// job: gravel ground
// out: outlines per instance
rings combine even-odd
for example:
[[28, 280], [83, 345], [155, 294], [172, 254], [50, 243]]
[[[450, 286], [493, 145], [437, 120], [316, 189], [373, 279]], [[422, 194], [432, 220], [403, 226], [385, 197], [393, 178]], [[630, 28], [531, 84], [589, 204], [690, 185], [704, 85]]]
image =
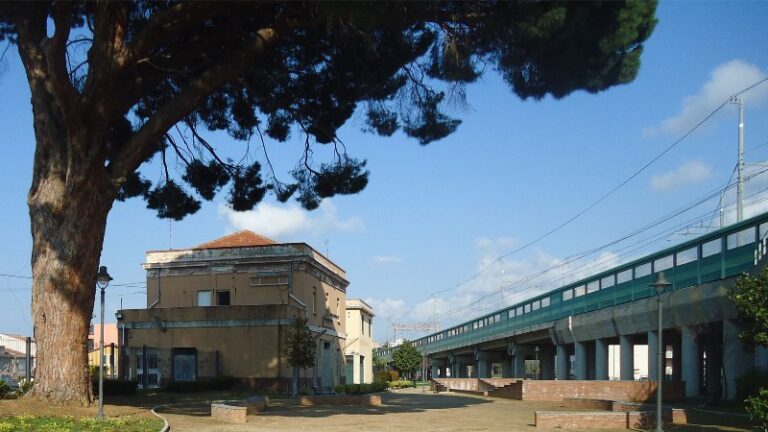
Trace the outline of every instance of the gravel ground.
[[[345, 406], [325, 407], [301, 407], [288, 400], [277, 400], [263, 413], [248, 417], [248, 423], [244, 425], [218, 423], [210, 418], [210, 407], [205, 404], [187, 404], [170, 406], [159, 411], [169, 420], [173, 432], [186, 431], [206, 432], [285, 431], [319, 432], [326, 431], [342, 432], [385, 431], [543, 431], [534, 427], [534, 412], [538, 410], [555, 411], [566, 411], [559, 402], [531, 402], [448, 393], [434, 394], [415, 389], [384, 393], [382, 406], [376, 407]], [[664, 428], [665, 430], [691, 432], [747, 431], [741, 428], [717, 426], [687, 425]], [[727, 419], [717, 418], [714, 422], [727, 423]], [[618, 432], [619, 430], [601, 429], [606, 432]]]

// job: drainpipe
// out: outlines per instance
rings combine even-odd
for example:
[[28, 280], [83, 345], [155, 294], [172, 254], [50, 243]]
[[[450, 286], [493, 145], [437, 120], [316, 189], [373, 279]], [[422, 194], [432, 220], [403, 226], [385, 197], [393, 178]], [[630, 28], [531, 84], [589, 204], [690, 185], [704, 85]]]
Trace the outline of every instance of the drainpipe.
[[158, 305], [160, 301], [160, 283], [161, 279], [159, 276], [159, 270], [156, 270], [157, 286], [157, 298], [147, 309], [151, 309]]
[[293, 268], [293, 262], [290, 263], [289, 271], [288, 292], [289, 298], [293, 300], [300, 305], [305, 312], [305, 316], [308, 309], [308, 306], [293, 294], [292, 280]]

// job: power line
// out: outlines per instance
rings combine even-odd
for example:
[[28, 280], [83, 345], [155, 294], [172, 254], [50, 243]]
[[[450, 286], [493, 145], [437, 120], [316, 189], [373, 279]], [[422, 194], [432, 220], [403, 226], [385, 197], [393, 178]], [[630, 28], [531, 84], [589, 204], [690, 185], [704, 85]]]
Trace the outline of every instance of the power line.
[[482, 274], [502, 259], [511, 256], [536, 244], [565, 227], [598, 205], [623, 187], [674, 148], [710, 119], [725, 106], [728, 104], [731, 98], [742, 94], [768, 81], [767, 77], [737, 92], [730, 96], [700, 121], [686, 132], [679, 138], [650, 160], [644, 165], [623, 181], [596, 200], [570, 218], [531, 241], [521, 246], [506, 254], [500, 256], [488, 264], [464, 281], [451, 287], [441, 290], [433, 292], [427, 299], [437, 295], [446, 293], [458, 288], [472, 281]]

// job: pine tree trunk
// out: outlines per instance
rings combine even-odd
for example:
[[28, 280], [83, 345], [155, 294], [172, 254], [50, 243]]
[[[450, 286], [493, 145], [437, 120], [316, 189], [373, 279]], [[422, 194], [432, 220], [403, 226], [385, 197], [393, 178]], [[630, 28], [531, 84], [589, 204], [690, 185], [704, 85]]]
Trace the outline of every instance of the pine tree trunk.
[[45, 89], [33, 86], [32, 96], [36, 144], [33, 179], [28, 198], [33, 244], [31, 262], [33, 279], [32, 296], [32, 310], [37, 351], [35, 374], [36, 383], [30, 396], [59, 404], [88, 405], [93, 401], [87, 363], [87, 344], [88, 330], [94, 308], [95, 282], [105, 231], [107, 216], [115, 197], [117, 187], [109, 178], [104, 167], [103, 151], [93, 151], [100, 147], [91, 129], [65, 122], [60, 105]]
[[95, 282], [104, 236], [107, 216], [111, 203], [97, 181], [91, 181], [81, 174], [80, 186], [63, 188], [63, 183], [53, 179], [46, 179], [30, 194], [29, 203], [33, 241], [32, 262], [33, 283], [32, 306], [37, 353], [33, 396], [65, 404], [88, 405], [92, 400], [87, 363], [87, 346], [88, 330], [94, 308]]

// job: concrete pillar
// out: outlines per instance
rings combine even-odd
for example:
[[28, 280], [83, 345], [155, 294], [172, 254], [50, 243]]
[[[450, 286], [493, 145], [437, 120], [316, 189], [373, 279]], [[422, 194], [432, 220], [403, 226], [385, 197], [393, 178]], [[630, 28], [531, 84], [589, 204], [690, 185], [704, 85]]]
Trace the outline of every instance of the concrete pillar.
[[631, 335], [622, 335], [620, 338], [620, 380], [634, 380], [634, 343]]
[[686, 397], [695, 397], [699, 395], [700, 387], [700, 373], [699, 352], [697, 340], [697, 335], [693, 328], [688, 326], [681, 327], [681, 350], [680, 354], [681, 360], [681, 378], [685, 383], [685, 393]]
[[476, 375], [477, 378], [490, 378], [490, 355], [486, 352], [478, 352], [476, 355], [477, 372]]
[[648, 345], [648, 381], [654, 381], [658, 379], [657, 355], [658, 351], [658, 331], [648, 331], [647, 335]]
[[567, 345], [562, 344], [556, 346], [556, 364], [555, 368], [556, 378], [559, 380], [565, 380], [569, 379], [569, 351]]
[[575, 370], [576, 380], [584, 380], [588, 379], [588, 358], [587, 347], [585, 342], [575, 342]]
[[518, 349], [513, 357], [513, 371], [514, 377], [519, 378], [525, 378], [525, 356], [523, 350], [522, 351], [518, 345]]
[[544, 345], [540, 347], [539, 357], [540, 361], [540, 379], [545, 380], [553, 380], [555, 377], [555, 351], [554, 346], [548, 345]]
[[736, 380], [746, 373], [754, 367], [754, 356], [746, 351], [738, 338], [738, 334], [742, 331], [742, 325], [738, 321], [732, 320], [723, 320], [723, 364], [725, 376], [726, 390], [726, 399], [733, 400], [736, 395]]
[[603, 339], [597, 339], [595, 342], [595, 380], [608, 380], [608, 344], [607, 340]]

